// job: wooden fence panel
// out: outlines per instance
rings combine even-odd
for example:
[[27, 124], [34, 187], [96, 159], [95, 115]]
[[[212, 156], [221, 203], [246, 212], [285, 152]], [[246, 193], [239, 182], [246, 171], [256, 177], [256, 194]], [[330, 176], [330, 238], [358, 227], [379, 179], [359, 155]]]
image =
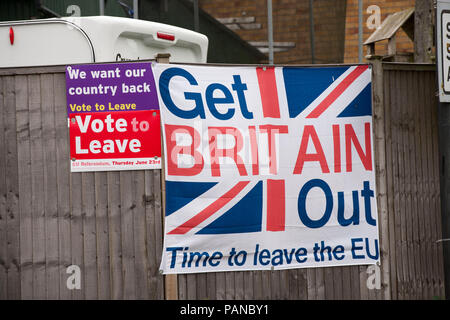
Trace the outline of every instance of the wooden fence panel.
[[[374, 142], [377, 183], [377, 195], [379, 215], [381, 260], [381, 289], [369, 289], [366, 283], [370, 280], [366, 266], [357, 266], [292, 270], [288, 271], [302, 273], [301, 277], [290, 276], [287, 282], [286, 271], [257, 271], [216, 273], [209, 278], [214, 282], [215, 288], [211, 294], [207, 294], [207, 299], [235, 298], [239, 296], [243, 285], [246, 298], [255, 299], [364, 299], [428, 299], [444, 297], [444, 287], [442, 253], [441, 243], [435, 243], [441, 236], [441, 220], [439, 193], [439, 170], [437, 140], [437, 123], [434, 72], [434, 67], [429, 65], [380, 64], [374, 66]], [[194, 290], [198, 285], [200, 275], [178, 275], [179, 299], [205, 299], [204, 295]]]
[[392, 299], [431, 299], [444, 297], [444, 281], [442, 244], [436, 241], [442, 238], [439, 181], [437, 106], [435, 82], [435, 71], [433, 66], [385, 63], [383, 67], [384, 91], [387, 180], [388, 189], [390, 269], [391, 273], [390, 282]]
[[[161, 181], [160, 170], [118, 172], [70, 173], [69, 143], [64, 69], [60, 67], [0, 70], [0, 148], [5, 151], [0, 154], [0, 299], [164, 299], [163, 277], [159, 272], [162, 248]], [[67, 267], [77, 265], [81, 271], [81, 289], [68, 289], [67, 282], [72, 273], [67, 273]]]
[[[433, 66], [374, 63], [374, 142], [377, 182], [377, 197], [379, 213], [382, 285], [380, 289], [369, 289], [367, 285], [373, 278], [366, 266], [355, 266], [267, 271], [223, 272], [172, 276], [167, 282], [159, 272], [163, 240], [162, 175], [160, 170], [83, 173], [70, 173], [69, 150], [64, 71], [61, 67], [0, 70], [0, 148], [6, 151], [0, 154], [0, 299], [164, 299], [167, 292], [175, 290], [179, 299], [430, 299], [444, 297], [443, 263], [441, 239], [441, 225], [436, 102]], [[69, 265], [79, 266], [81, 271], [81, 288], [70, 290], [67, 286]], [[164, 288], [175, 280], [176, 286]]]

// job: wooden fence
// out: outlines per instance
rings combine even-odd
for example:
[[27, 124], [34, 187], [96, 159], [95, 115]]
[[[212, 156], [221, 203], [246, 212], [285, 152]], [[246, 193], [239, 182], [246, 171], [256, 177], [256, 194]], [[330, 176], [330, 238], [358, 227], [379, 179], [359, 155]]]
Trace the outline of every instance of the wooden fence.
[[[444, 297], [444, 275], [441, 239], [441, 221], [439, 191], [439, 173], [434, 68], [428, 65], [383, 64], [374, 61], [374, 138], [381, 245], [381, 286], [377, 289], [374, 275], [378, 269], [356, 266], [264, 271], [226, 272], [169, 276], [165, 279], [159, 272], [163, 237], [161, 170], [106, 172], [70, 173], [64, 67], [0, 69], [0, 151], [0, 219], [0, 299], [298, 299], [427, 299]], [[70, 275], [66, 270], [69, 265], [78, 265], [81, 271], [81, 289], [68, 290], [67, 281]]]

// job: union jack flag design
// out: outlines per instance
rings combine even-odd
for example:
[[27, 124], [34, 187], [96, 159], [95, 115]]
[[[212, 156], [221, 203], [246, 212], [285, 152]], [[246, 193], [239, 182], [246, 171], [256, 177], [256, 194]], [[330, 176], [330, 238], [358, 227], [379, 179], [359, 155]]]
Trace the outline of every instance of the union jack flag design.
[[[240, 180], [231, 181], [218, 177], [216, 181], [192, 182], [166, 180], [166, 216], [178, 215], [181, 223], [166, 230], [168, 235], [194, 234], [198, 235], [252, 233], [268, 231], [277, 232], [285, 230], [286, 209], [285, 188], [284, 180], [271, 175], [269, 179], [246, 179], [242, 176]], [[282, 68], [281, 76], [276, 77], [275, 68], [256, 68], [256, 72], [262, 109], [260, 111], [264, 119], [280, 119], [283, 112], [288, 114], [288, 118], [306, 121], [327, 117], [328, 122], [338, 118], [368, 116], [372, 115], [370, 70], [366, 64], [357, 66], [309, 68], [287, 67]], [[282, 95], [286, 103], [280, 103]], [[281, 111], [280, 106], [288, 109]], [[276, 83], [282, 81], [281, 85]]]

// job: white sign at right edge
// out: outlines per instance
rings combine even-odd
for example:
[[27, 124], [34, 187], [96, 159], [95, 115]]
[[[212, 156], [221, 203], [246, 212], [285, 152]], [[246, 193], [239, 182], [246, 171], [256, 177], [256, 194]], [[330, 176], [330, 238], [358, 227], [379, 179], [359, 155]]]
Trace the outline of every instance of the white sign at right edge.
[[437, 48], [437, 65], [439, 81], [439, 98], [440, 102], [450, 102], [450, 0], [438, 0], [437, 5], [437, 42], [436, 40]]

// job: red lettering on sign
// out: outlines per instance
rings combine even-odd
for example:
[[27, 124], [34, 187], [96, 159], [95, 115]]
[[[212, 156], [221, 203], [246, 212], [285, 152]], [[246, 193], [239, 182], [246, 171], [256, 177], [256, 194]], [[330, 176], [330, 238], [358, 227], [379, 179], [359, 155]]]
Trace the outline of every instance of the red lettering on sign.
[[[160, 129], [160, 119], [158, 110], [152, 111], [117, 112], [111, 113], [106, 112], [90, 113], [70, 114], [69, 118], [70, 128], [70, 154], [72, 159], [80, 160], [95, 159], [140, 158], [161, 157]], [[132, 122], [140, 124], [137, 130], [132, 130]]]
[[267, 231], [285, 231], [285, 180], [277, 180], [267, 179], [267, 225], [266, 227]]
[[372, 158], [371, 137], [370, 133], [371, 127], [369, 122], [365, 122], [364, 127], [365, 151], [364, 152], [353, 128], [351, 124], [345, 124], [345, 133], [346, 155], [346, 171], [351, 173], [352, 169], [352, 145], [354, 146], [360, 158], [365, 169], [369, 171], [373, 171], [372, 164]]
[[[231, 127], [208, 127], [209, 143], [210, 154], [211, 164], [211, 168], [212, 176], [220, 176], [220, 167], [219, 158], [224, 157], [232, 159], [236, 165], [240, 175], [245, 177], [247, 173], [244, 163], [242, 159], [238, 154], [241, 150], [243, 146], [243, 138], [241, 132], [237, 128]], [[231, 148], [218, 148], [218, 135], [228, 136], [232, 136], [234, 139], [234, 146]], [[223, 137], [222, 141], [226, 142], [226, 137]]]
[[[301, 174], [305, 162], [319, 162], [323, 173], [330, 173], [324, 152], [318, 136], [314, 126], [310, 125], [305, 125], [301, 141], [299, 153], [297, 159], [294, 170], [293, 174]], [[310, 137], [316, 151], [315, 153], [307, 153], [308, 144], [310, 139]]]
[[334, 172], [338, 173], [341, 172], [341, 159], [340, 140], [340, 130], [339, 125], [333, 125], [332, 127], [333, 135], [334, 155]]
[[288, 126], [286, 125], [276, 126], [278, 125], [262, 125], [259, 127], [261, 132], [267, 132], [268, 134], [269, 164], [269, 168], [270, 174], [277, 174], [277, 157], [276, 150], [277, 150], [275, 142], [275, 135], [278, 134], [287, 134], [288, 132]]
[[[202, 171], [204, 164], [203, 158], [200, 152], [196, 150], [199, 146], [201, 141], [200, 134], [192, 127], [188, 126], [166, 125], [165, 126], [165, 131], [167, 151], [167, 167], [169, 175], [182, 176], [193, 176], [198, 174]], [[182, 154], [192, 156], [194, 163], [192, 167], [180, 167], [178, 161], [178, 155]], [[177, 134], [189, 135], [191, 139], [191, 144], [186, 146], [177, 145]]]

